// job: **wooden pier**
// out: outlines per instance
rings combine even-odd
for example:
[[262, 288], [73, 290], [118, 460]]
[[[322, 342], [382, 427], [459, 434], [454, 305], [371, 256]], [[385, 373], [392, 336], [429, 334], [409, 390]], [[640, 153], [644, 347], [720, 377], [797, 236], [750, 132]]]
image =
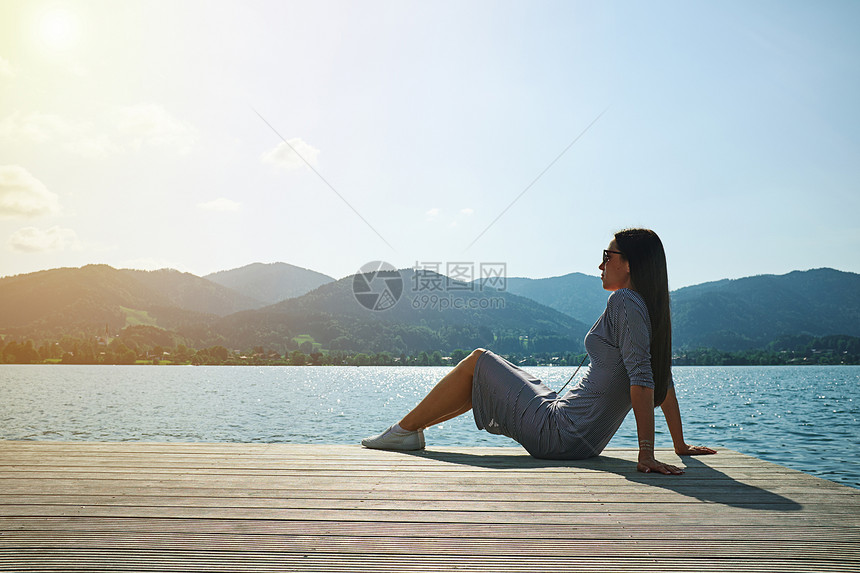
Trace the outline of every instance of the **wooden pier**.
[[0, 442], [0, 571], [226, 571], [488, 571], [737, 571], [860, 572], [860, 491], [728, 450], [714, 456], [678, 459], [672, 452], [658, 451], [658, 459], [687, 467], [683, 477], [636, 473], [634, 450], [608, 450], [598, 458], [574, 463], [535, 460], [518, 448], [434, 448], [416, 454], [373, 451], [356, 446], [267, 444]]

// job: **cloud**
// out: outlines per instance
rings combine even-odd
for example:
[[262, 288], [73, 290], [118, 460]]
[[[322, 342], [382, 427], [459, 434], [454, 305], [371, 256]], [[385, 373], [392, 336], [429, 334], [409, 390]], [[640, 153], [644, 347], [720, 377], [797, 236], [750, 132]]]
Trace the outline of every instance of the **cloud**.
[[197, 132], [189, 123], [178, 120], [158, 104], [139, 104], [114, 108], [106, 117], [97, 118], [102, 124], [99, 130], [92, 121], [71, 119], [48, 113], [32, 112], [25, 114], [15, 112], [0, 120], [0, 138], [7, 139], [17, 145], [26, 142], [40, 144], [55, 142], [74, 154], [92, 159], [104, 159], [125, 151], [138, 150], [145, 146], [172, 149], [184, 154], [192, 150], [197, 140]]
[[38, 144], [50, 142], [58, 142], [66, 149], [80, 156], [97, 159], [104, 159], [121, 151], [121, 146], [116, 143], [105, 133], [97, 133], [91, 122], [66, 119], [58, 115], [33, 112], [26, 114], [15, 112], [0, 121], [0, 138], [4, 138], [16, 143], [27, 142]]
[[11, 78], [16, 75], [15, 70], [10, 62], [6, 59], [0, 56], [0, 77], [4, 77]]
[[225, 198], [219, 198], [208, 202], [198, 203], [198, 208], [205, 210], [221, 212], [225, 212], [238, 211], [242, 204]]
[[61, 251], [70, 248], [76, 248], [78, 244], [77, 235], [72, 229], [62, 228], [58, 226], [53, 226], [44, 231], [35, 227], [25, 227], [12, 234], [7, 241], [7, 245], [12, 251], [28, 254]]
[[473, 215], [474, 210], [470, 208], [462, 208], [454, 215], [447, 214], [443, 217], [443, 210], [440, 208], [434, 207], [425, 212], [425, 220], [429, 222], [434, 222], [438, 224], [443, 224], [447, 222], [448, 227], [453, 227], [457, 226], [460, 219]]
[[132, 147], [138, 149], [144, 145], [158, 147], [166, 147], [173, 148], [182, 153], [189, 153], [197, 141], [196, 130], [189, 123], [177, 119], [161, 106], [156, 104], [139, 104], [119, 107], [114, 110], [112, 114], [115, 125], [120, 133], [130, 138]]
[[299, 138], [293, 138], [288, 140], [288, 144], [284, 142], [279, 143], [275, 148], [263, 154], [261, 159], [265, 163], [269, 163], [287, 170], [292, 170], [300, 168], [306, 165], [305, 161], [311, 165], [316, 167], [320, 150], [308, 144]]
[[19, 112], [15, 112], [0, 121], [0, 137], [7, 138], [15, 142], [23, 140], [38, 143], [72, 137], [77, 133], [89, 131], [86, 125], [80, 122], [73, 122], [56, 115], [34, 112], [24, 115]]
[[45, 185], [22, 167], [15, 165], [0, 166], [0, 217], [9, 218], [18, 217], [29, 218], [59, 213], [60, 207], [58, 196], [47, 189]]
[[66, 149], [76, 154], [87, 158], [96, 159], [105, 159], [121, 151], [121, 147], [113, 141], [105, 134], [95, 134], [70, 141], [65, 145]]
[[463, 208], [455, 213], [445, 211], [439, 207], [435, 207], [425, 211], [425, 221], [430, 222], [436, 225], [442, 225], [447, 224], [448, 227], [456, 227], [462, 219], [467, 218], [472, 216], [475, 211], [471, 208]]

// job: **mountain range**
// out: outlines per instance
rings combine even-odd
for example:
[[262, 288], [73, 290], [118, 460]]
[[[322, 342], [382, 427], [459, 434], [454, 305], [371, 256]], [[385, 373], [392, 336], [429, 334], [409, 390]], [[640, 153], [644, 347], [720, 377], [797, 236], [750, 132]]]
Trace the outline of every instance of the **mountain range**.
[[260, 306], [276, 303], [286, 299], [300, 296], [322, 285], [334, 281], [332, 277], [318, 272], [280, 262], [270, 264], [254, 263], [240, 268], [218, 272], [206, 275], [203, 278], [238, 292], [260, 302]]
[[[673, 345], [677, 348], [706, 347], [729, 351], [745, 350], [762, 347], [781, 336], [803, 334], [814, 336], [839, 335], [860, 336], [860, 275], [826, 268], [796, 271], [783, 275], [760, 275], [736, 279], [727, 279], [686, 287], [673, 291], [670, 296], [673, 327]], [[508, 278], [508, 290], [527, 297], [588, 323], [600, 314], [605, 306], [606, 297], [599, 278], [572, 272], [563, 276], [544, 279]]]
[[[218, 344], [234, 348], [266, 347], [282, 352], [297, 338], [306, 337], [324, 349], [358, 352], [414, 352], [485, 346], [501, 352], [581, 352], [583, 335], [605, 307], [607, 293], [601, 289], [600, 278], [579, 273], [543, 279], [507, 278], [504, 290], [487, 288], [479, 283], [459, 283], [441, 275], [404, 269], [387, 274], [352, 275], [338, 280], [314, 271], [282, 263], [254, 264], [201, 277], [173, 270], [144, 271], [117, 269], [104, 265], [64, 268], [0, 278], [0, 336], [22, 339], [55, 340], [66, 334], [76, 336], [118, 332], [128, 326], [146, 325], [168, 330], [195, 347]], [[673, 331], [675, 348], [709, 347], [729, 351], [760, 348], [782, 335], [860, 335], [860, 275], [827, 268], [712, 282], [683, 288], [672, 292]], [[371, 310], [361, 304], [369, 301], [386, 310]]]

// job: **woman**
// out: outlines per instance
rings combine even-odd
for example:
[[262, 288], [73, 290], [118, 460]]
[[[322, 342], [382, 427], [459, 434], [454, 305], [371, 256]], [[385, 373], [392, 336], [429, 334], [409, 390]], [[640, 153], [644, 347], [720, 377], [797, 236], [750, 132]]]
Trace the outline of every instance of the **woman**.
[[483, 349], [475, 350], [442, 379], [419, 404], [398, 423], [379, 435], [361, 441], [368, 448], [396, 450], [415, 450], [424, 448], [423, 429], [472, 410], [478, 428], [513, 438], [535, 457], [553, 459], [582, 459], [600, 454], [632, 408], [635, 416], [639, 441], [638, 471], [683, 474], [680, 468], [657, 461], [654, 457], [654, 408], [661, 405], [677, 455], [715, 454], [713, 449], [685, 444], [680, 413], [671, 375], [671, 329], [666, 261], [662, 243], [656, 233], [643, 228], [618, 232], [604, 252], [600, 270], [604, 289], [611, 291], [606, 309], [585, 337], [585, 348], [592, 362], [581, 380], [563, 396], [559, 396], [540, 381], [494, 353]]

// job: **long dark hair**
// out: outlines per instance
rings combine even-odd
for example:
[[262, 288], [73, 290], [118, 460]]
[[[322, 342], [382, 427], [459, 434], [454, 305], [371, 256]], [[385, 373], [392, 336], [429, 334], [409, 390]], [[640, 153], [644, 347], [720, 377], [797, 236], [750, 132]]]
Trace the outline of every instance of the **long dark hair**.
[[642, 296], [648, 310], [652, 329], [650, 346], [651, 364], [655, 386], [654, 399], [655, 406], [661, 404], [666, 396], [671, 375], [672, 336], [667, 269], [665, 253], [661, 240], [655, 232], [647, 229], [626, 229], [615, 234], [615, 242], [629, 264], [632, 288]]

